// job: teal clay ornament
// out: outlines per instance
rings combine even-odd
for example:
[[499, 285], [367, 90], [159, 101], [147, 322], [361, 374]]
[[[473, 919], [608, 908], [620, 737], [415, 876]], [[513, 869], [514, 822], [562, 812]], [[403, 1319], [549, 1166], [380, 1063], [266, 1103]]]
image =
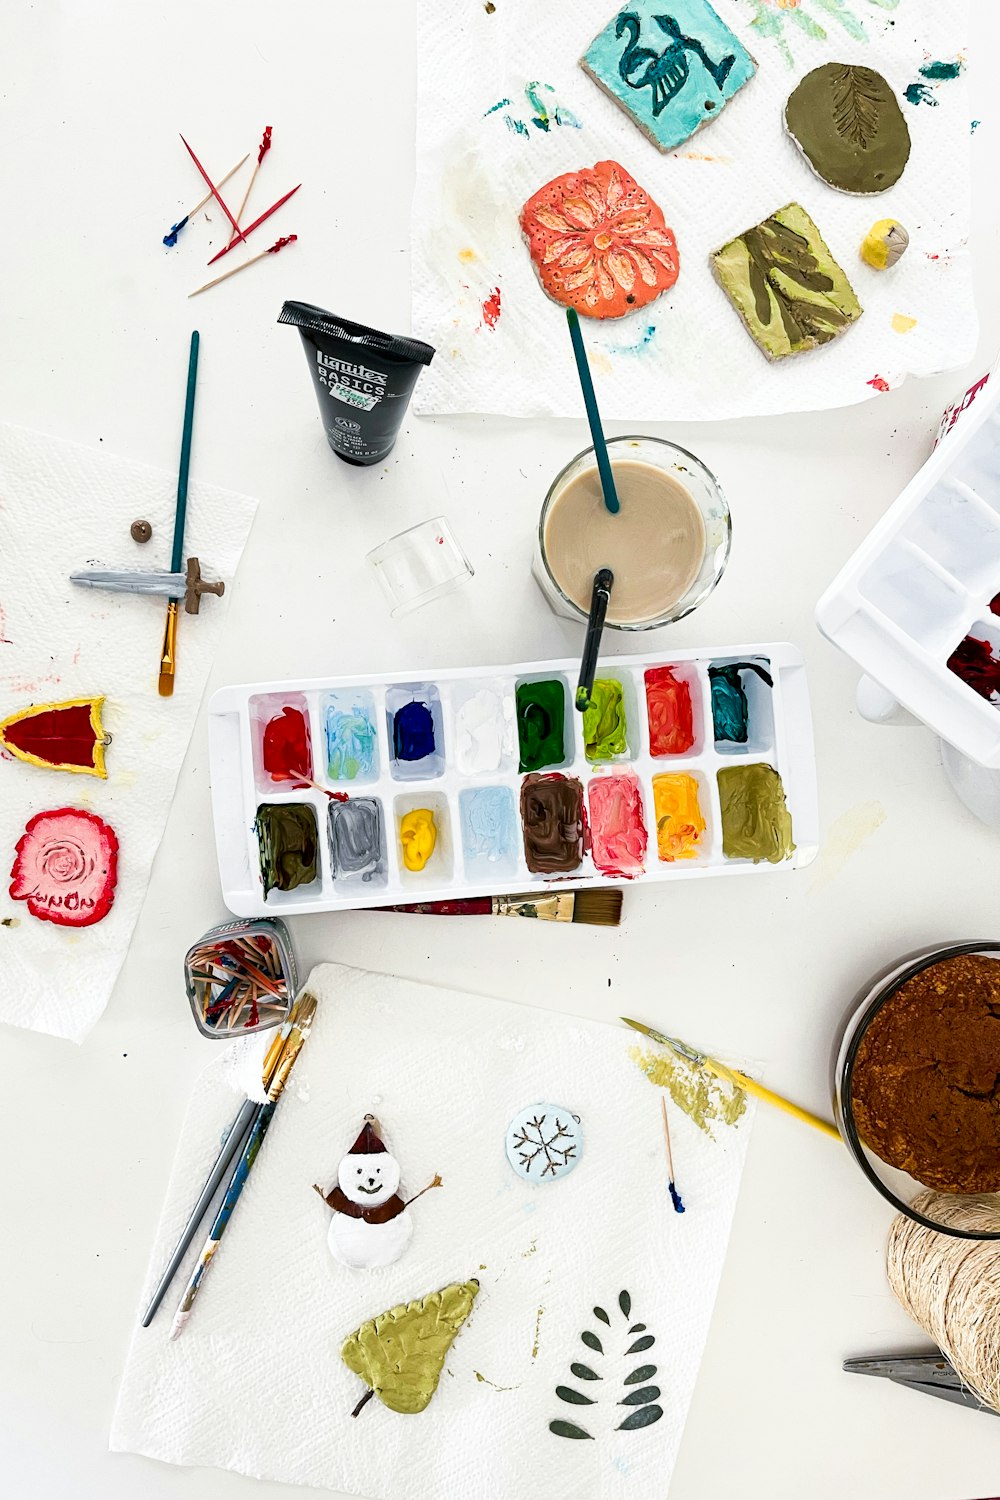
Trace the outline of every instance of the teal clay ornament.
[[706, 0], [635, 0], [626, 4], [594, 39], [581, 61], [581, 67], [626, 112], [659, 150], [670, 152], [719, 115], [729, 101], [753, 76], [757, 65], [740, 41]]
[[710, 257], [714, 273], [760, 350], [772, 361], [818, 347], [842, 335], [861, 316], [863, 309], [846, 275], [829, 250], [813, 220], [798, 203], [790, 203], [728, 243]]
[[318, 832], [315, 812], [309, 804], [261, 804], [257, 810], [255, 826], [260, 852], [260, 868], [265, 898], [275, 889], [288, 892], [316, 880], [318, 872]]
[[791, 94], [784, 109], [786, 130], [818, 177], [835, 189], [849, 194], [868, 195], [884, 192], [899, 180], [908, 162], [911, 146], [909, 129], [893, 89], [882, 75], [867, 67], [830, 62], [807, 74]]

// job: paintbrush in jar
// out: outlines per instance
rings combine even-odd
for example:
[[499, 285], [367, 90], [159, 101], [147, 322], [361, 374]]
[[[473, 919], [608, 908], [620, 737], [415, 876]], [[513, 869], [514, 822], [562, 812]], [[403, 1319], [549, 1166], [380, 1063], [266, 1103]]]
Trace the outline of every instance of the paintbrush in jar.
[[447, 916], [487, 915], [520, 917], [553, 922], [613, 927], [620, 925], [623, 893], [618, 889], [594, 890], [549, 892], [534, 894], [465, 898], [371, 908], [380, 911]]
[[597, 661], [614, 578], [612, 570], [606, 567], [598, 570], [594, 577], [591, 604], [578, 683], [575, 696], [575, 708], [583, 714], [590, 707], [596, 673]]

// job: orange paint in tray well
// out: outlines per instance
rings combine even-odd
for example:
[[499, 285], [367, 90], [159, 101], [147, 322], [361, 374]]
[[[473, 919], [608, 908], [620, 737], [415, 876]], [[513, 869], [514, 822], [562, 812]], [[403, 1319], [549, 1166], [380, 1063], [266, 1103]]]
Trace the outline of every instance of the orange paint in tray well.
[[655, 776], [652, 783], [659, 860], [666, 862], [697, 857], [701, 851], [700, 846], [706, 823], [700, 807], [698, 782], [694, 776], [682, 772]]

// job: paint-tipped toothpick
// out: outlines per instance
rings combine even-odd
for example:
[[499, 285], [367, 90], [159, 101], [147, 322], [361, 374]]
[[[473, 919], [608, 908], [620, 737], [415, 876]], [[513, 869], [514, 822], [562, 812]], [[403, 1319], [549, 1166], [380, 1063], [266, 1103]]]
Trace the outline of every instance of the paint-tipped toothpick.
[[241, 264], [231, 268], [189, 294], [189, 298], [197, 295], [215, 286], [268, 256], [275, 254], [298, 239], [295, 234], [278, 239], [273, 245]]
[[675, 1177], [668, 1115], [665, 1096], [661, 1094], [660, 1099], [668, 1162], [668, 1190], [675, 1213], [685, 1213], [685, 1207], [682, 1199], [675, 1185]]
[[183, 136], [181, 134], [181, 140], [215, 199], [231, 224], [237, 238], [245, 241], [245, 235], [223, 199], [216, 186], [208, 175], [195, 153]]
[[264, 131], [259, 148], [257, 160], [254, 166], [242, 201], [236, 216], [238, 221], [242, 221], [253, 186], [264, 157], [271, 147], [272, 126], [268, 125]]
[[[246, 228], [240, 236], [244, 240], [298, 191], [302, 184], [300, 183], [286, 193]], [[212, 265], [219, 259], [226, 255], [233, 246], [236, 240], [232, 240], [208, 261], [208, 265]]]
[[[163, 238], [163, 244], [169, 248], [175, 247], [179, 235], [192, 217], [203, 209], [213, 198], [213, 193], [209, 192], [189, 211], [180, 220], [173, 224], [168, 232]], [[241, 169], [251, 153], [246, 153], [237, 164], [233, 167], [219, 180], [218, 187], [220, 188]]]

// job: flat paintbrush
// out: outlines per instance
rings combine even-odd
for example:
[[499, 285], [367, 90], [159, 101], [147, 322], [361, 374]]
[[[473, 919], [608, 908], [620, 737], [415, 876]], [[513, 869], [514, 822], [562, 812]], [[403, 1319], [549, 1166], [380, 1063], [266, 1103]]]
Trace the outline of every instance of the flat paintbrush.
[[534, 894], [465, 898], [371, 908], [372, 910], [445, 916], [485, 915], [522, 917], [546, 921], [601, 926], [618, 926], [621, 918], [623, 894], [619, 889], [547, 892]]
[[620, 1017], [624, 1024], [667, 1047], [683, 1060], [694, 1067], [703, 1067], [709, 1072], [738, 1089], [785, 1112], [838, 1141], [842, 1138], [834, 1124], [796, 1105], [738, 1070], [730, 1068], [716, 1059], [700, 1052], [676, 1038], [668, 1036], [633, 1019]]

